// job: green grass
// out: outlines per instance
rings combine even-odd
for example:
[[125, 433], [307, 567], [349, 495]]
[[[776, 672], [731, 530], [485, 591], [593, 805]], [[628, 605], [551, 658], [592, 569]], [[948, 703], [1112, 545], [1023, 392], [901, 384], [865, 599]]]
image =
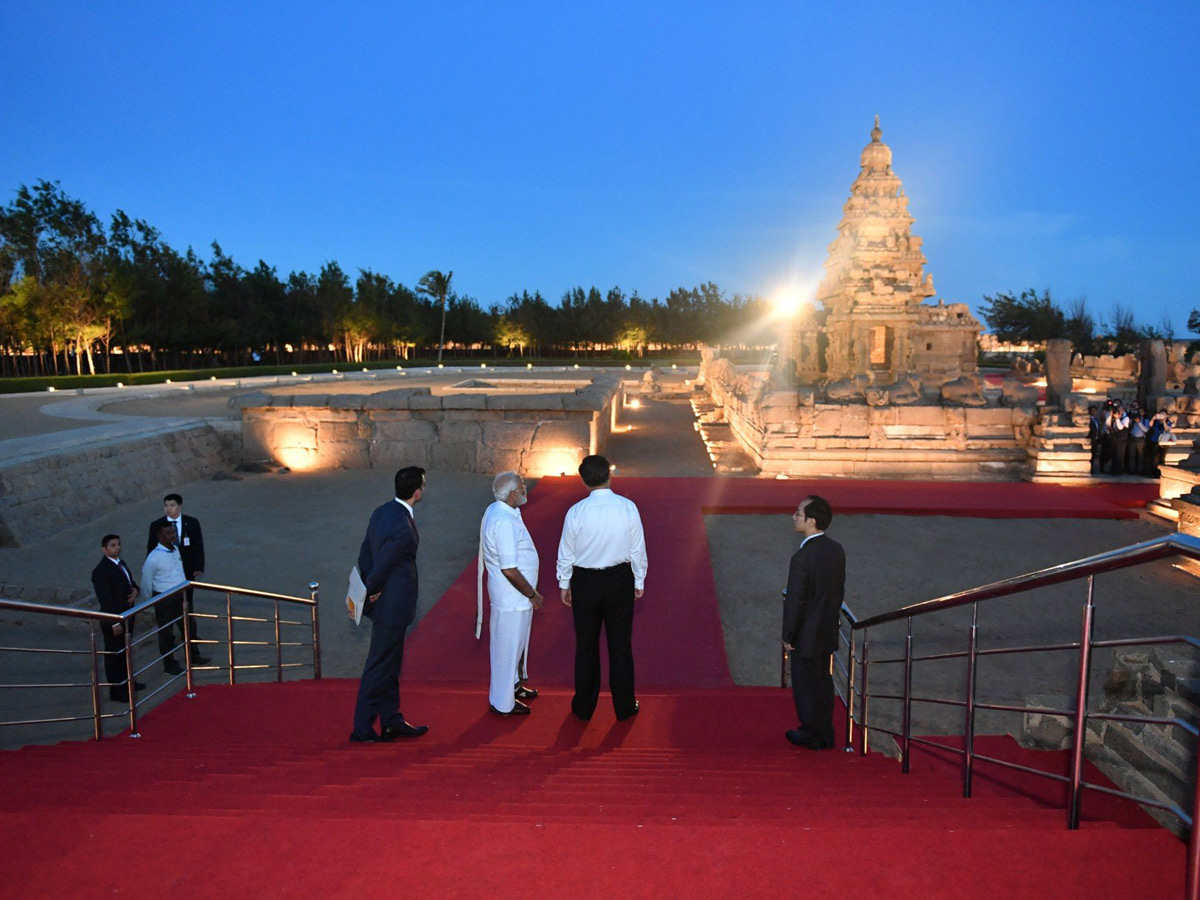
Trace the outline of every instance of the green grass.
[[[150, 385], [171, 382], [207, 381], [214, 378], [220, 379], [322, 373], [393, 369], [399, 366], [406, 368], [429, 368], [437, 365], [436, 359], [418, 359], [408, 361], [396, 360], [349, 364], [345, 363], [290, 365], [262, 365], [252, 366], [78, 376], [12, 377], [0, 378], [0, 393], [46, 392], [51, 386], [60, 391], [87, 388], [112, 387], [118, 385]], [[552, 359], [510, 358], [495, 359], [446, 357], [443, 362], [446, 366], [478, 367], [483, 362], [490, 368], [525, 368], [529, 362], [536, 367], [569, 366], [578, 364], [582, 367], [623, 367], [628, 364], [636, 367], [682, 365], [697, 365], [698, 357], [694, 356], [632, 360], [601, 358], [574, 358]]]

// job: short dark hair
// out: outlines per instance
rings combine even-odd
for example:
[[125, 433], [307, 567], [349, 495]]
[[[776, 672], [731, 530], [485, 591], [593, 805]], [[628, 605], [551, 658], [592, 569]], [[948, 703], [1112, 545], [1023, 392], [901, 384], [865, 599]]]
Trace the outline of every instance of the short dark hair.
[[832, 508], [826, 499], [816, 495], [810, 495], [804, 499], [807, 504], [804, 508], [805, 517], [814, 520], [819, 530], [825, 530], [831, 523], [833, 516]]
[[101, 541], [101, 548], [105, 547], [110, 541], [115, 540], [119, 540], [120, 536], [116, 534], [109, 533], [109, 534], [104, 535]]
[[589, 455], [583, 459], [578, 468], [579, 474], [585, 485], [590, 488], [601, 486], [609, 480], [611, 471], [609, 462], [603, 455]]
[[162, 522], [159, 527], [159, 531], [160, 535], [164, 529], [170, 529], [172, 534], [177, 534], [176, 527], [174, 523], [169, 520]]
[[422, 487], [424, 483], [425, 469], [417, 466], [409, 466], [400, 469], [396, 472], [394, 482], [395, 495], [398, 499], [407, 501], [412, 498], [416, 491]]
[[174, 502], [182, 506], [183, 504], [183, 497], [177, 493], [172, 493], [167, 495], [163, 498], [163, 502]]

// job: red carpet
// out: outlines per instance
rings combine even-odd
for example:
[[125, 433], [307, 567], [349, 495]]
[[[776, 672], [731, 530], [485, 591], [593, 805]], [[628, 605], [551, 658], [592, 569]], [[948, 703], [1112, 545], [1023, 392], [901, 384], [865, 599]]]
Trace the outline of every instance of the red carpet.
[[[817, 892], [869, 898], [979, 897], [1029, 898], [1172, 897], [1183, 893], [1184, 846], [1132, 806], [1092, 793], [1085, 797], [1083, 829], [1066, 831], [1060, 786], [980, 763], [973, 799], [961, 799], [956, 760], [936, 751], [915, 750], [911, 775], [885, 757], [796, 750], [781, 735], [794, 720], [789, 691], [731, 686], [702, 518], [705, 512], [788, 513], [805, 494], [818, 490], [841, 512], [1006, 516], [1128, 517], [1146, 492], [1137, 485], [1071, 489], [1052, 486], [622, 478], [617, 488], [640, 504], [652, 570], [634, 625], [641, 714], [617, 724], [606, 696], [587, 726], [568, 715], [572, 640], [569, 615], [554, 596], [535, 624], [531, 665], [542, 693], [529, 717], [501, 719], [486, 712], [486, 641], [474, 641], [474, 572], [471, 566], [409, 637], [402, 694], [406, 716], [433, 729], [418, 741], [353, 746], [346, 741], [356, 682], [343, 680], [229, 687], [202, 685], [192, 702], [176, 696], [142, 719], [143, 737], [32, 747], [4, 755], [0, 773], [0, 883], [11, 897], [394, 897], [761, 897]], [[574, 479], [543, 479], [525, 513], [543, 558], [542, 584], [550, 588], [561, 516], [583, 492]], [[981, 738], [978, 752], [1062, 772], [1064, 755], [1024, 752], [1007, 738]]]
[[[486, 712], [484, 690], [406, 684], [404, 709], [413, 720], [432, 723], [431, 733], [417, 742], [350, 746], [343, 731], [356, 686], [351, 680], [237, 687], [203, 687], [195, 701], [174, 697], [145, 721], [144, 738], [30, 748], [10, 756], [0, 774], [2, 796], [0, 876], [10, 897], [186, 894], [207, 897], [389, 896], [401, 891], [432, 897], [769, 896], [786, 889], [835, 890], [866, 897], [965, 897], [992, 890], [1011, 897], [1177, 896], [1183, 888], [1183, 846], [1134, 810], [1090, 797], [1084, 829], [1067, 833], [1060, 808], [980, 772], [975, 798], [962, 800], [954, 774], [922, 755], [906, 777], [892, 759], [795, 750], [781, 738], [791, 708], [788, 692], [767, 688], [643, 693], [641, 715], [619, 724], [604, 707], [587, 727], [570, 717], [568, 692], [552, 690], [534, 702], [534, 716], [501, 720]], [[990, 738], [980, 752], [1020, 757], [1011, 740]]]
[[[1131, 484], [1067, 487], [1051, 484], [825, 480], [774, 480], [731, 478], [617, 478], [614, 488], [638, 503], [646, 535], [650, 567], [646, 595], [635, 606], [634, 643], [638, 687], [731, 687], [703, 516], [712, 513], [789, 514], [807, 494], [821, 493], [840, 515], [863, 513], [1011, 518], [1137, 518], [1132, 509], [1157, 497], [1156, 485]], [[586, 494], [578, 477], [540, 479], [522, 513], [542, 559], [538, 584], [547, 598], [546, 609], [535, 615], [530, 652], [530, 670], [541, 684], [569, 685], [573, 682], [573, 628], [569, 611], [559, 603], [555, 575], [557, 549], [566, 510]], [[404, 671], [415, 679], [479, 682], [488, 679], [487, 631], [478, 642], [473, 637], [476, 612], [476, 577], [474, 563], [466, 569], [428, 615], [409, 634]], [[778, 553], [765, 558], [768, 564], [781, 565]]]

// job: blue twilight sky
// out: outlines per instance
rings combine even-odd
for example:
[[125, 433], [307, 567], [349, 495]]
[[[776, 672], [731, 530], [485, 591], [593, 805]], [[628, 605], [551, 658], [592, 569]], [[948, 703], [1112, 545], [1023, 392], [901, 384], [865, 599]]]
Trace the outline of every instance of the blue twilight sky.
[[1125, 303], [1141, 323], [1184, 328], [1189, 310], [1199, 305], [1200, 2], [819, 3], [787, 2], [336, 3], [296, 2], [113, 3], [6, 0], [0, 36], [4, 75], [0, 85], [0, 203], [21, 184], [50, 178], [104, 217], [119, 208], [158, 227], [170, 244], [208, 254], [213, 239], [246, 268], [264, 259], [285, 275], [335, 259], [349, 272], [371, 267], [411, 286], [430, 268], [454, 270], [454, 287], [489, 306], [524, 288], [554, 300], [575, 284], [622, 288], [649, 297], [712, 280], [728, 293], [812, 292], [877, 113], [942, 298], [973, 303], [989, 292], [1048, 287], [1063, 304], [1082, 296], [1098, 317]]

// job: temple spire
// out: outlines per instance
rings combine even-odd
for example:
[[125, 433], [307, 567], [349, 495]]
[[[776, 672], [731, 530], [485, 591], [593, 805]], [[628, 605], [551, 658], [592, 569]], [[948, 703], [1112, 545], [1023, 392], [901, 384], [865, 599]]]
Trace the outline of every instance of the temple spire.
[[874, 126], [871, 132], [871, 137], [873, 142], [880, 142], [882, 133], [880, 127], [879, 116], [877, 113], [874, 117]]

